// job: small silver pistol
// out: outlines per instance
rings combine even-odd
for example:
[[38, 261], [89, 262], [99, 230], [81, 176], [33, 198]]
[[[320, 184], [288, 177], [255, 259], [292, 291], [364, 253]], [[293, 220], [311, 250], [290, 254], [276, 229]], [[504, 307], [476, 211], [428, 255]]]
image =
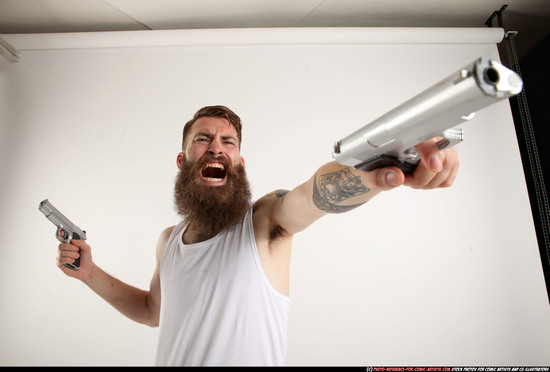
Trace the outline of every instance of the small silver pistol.
[[[39, 209], [53, 224], [57, 226], [56, 237], [61, 243], [70, 243], [72, 239], [81, 240], [86, 240], [86, 232], [74, 224], [60, 212], [46, 199], [39, 203]], [[80, 258], [77, 258], [73, 264], [66, 264], [64, 265], [74, 270], [80, 270]]]

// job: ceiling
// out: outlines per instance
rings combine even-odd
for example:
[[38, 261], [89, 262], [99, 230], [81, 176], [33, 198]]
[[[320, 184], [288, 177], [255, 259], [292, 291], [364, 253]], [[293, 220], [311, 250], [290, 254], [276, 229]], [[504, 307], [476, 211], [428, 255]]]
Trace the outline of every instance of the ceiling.
[[[507, 5], [502, 14], [503, 26], [506, 31], [519, 31], [515, 40], [519, 56], [523, 55], [550, 33], [550, 0], [0, 0], [0, 34], [115, 31], [216, 28], [282, 27], [483, 27], [492, 14]], [[496, 16], [491, 23], [498, 28], [498, 21]]]

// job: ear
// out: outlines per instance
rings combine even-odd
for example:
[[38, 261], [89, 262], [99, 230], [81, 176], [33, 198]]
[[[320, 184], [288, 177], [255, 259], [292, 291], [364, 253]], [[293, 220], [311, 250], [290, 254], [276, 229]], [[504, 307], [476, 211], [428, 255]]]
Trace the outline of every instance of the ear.
[[179, 152], [177, 156], [177, 166], [180, 171], [183, 165], [184, 159], [184, 154], [183, 152]]
[[245, 166], [245, 162], [244, 157], [241, 156], [240, 159], [244, 169]]

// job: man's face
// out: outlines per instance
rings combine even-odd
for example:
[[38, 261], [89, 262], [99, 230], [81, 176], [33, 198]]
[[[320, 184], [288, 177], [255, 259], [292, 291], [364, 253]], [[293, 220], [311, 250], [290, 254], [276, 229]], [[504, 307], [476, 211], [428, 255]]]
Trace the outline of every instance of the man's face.
[[186, 140], [185, 152], [178, 154], [177, 163], [180, 171], [176, 181], [174, 191], [175, 203], [178, 213], [194, 224], [193, 228], [198, 232], [202, 239], [210, 238], [219, 232], [232, 226], [239, 221], [250, 206], [251, 192], [244, 169], [244, 163], [239, 153], [236, 130], [225, 119], [207, 117], [198, 119], [194, 124]]
[[180, 170], [186, 160], [189, 163], [195, 163], [200, 162], [207, 158], [211, 159], [202, 166], [200, 174], [200, 180], [205, 184], [211, 186], [222, 186], [226, 184], [227, 180], [227, 170], [223, 162], [231, 162], [235, 168], [245, 162], [240, 155], [236, 129], [225, 119], [217, 117], [200, 117], [193, 125], [189, 134], [186, 139], [184, 151], [178, 155], [177, 163]]

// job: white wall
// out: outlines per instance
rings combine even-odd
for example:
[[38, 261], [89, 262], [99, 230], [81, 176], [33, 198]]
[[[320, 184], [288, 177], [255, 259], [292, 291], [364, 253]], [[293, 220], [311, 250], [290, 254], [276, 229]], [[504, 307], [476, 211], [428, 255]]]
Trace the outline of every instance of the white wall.
[[[64, 276], [55, 265], [56, 246], [55, 227], [37, 210], [40, 200], [48, 199], [87, 233], [96, 263], [125, 282], [147, 289], [154, 267], [154, 248], [160, 230], [179, 221], [172, 206], [172, 189], [183, 124], [203, 105], [224, 104], [235, 110], [244, 121], [243, 151], [255, 199], [277, 188], [291, 188], [308, 179], [319, 165], [331, 160], [332, 143], [482, 55], [498, 58], [495, 45], [502, 37], [502, 30], [480, 29], [320, 29], [248, 30], [12, 35], [1, 36], [22, 51], [17, 65], [0, 59], [0, 206], [0, 365], [152, 365], [158, 331], [129, 321], [80, 283]], [[467, 140], [459, 146], [462, 169], [453, 188], [426, 192], [403, 188], [380, 195], [368, 204], [345, 215], [328, 216], [296, 237], [291, 267], [291, 306], [287, 364], [418, 365], [550, 365], [550, 310], [508, 101], [478, 112], [476, 119], [464, 125]]]

